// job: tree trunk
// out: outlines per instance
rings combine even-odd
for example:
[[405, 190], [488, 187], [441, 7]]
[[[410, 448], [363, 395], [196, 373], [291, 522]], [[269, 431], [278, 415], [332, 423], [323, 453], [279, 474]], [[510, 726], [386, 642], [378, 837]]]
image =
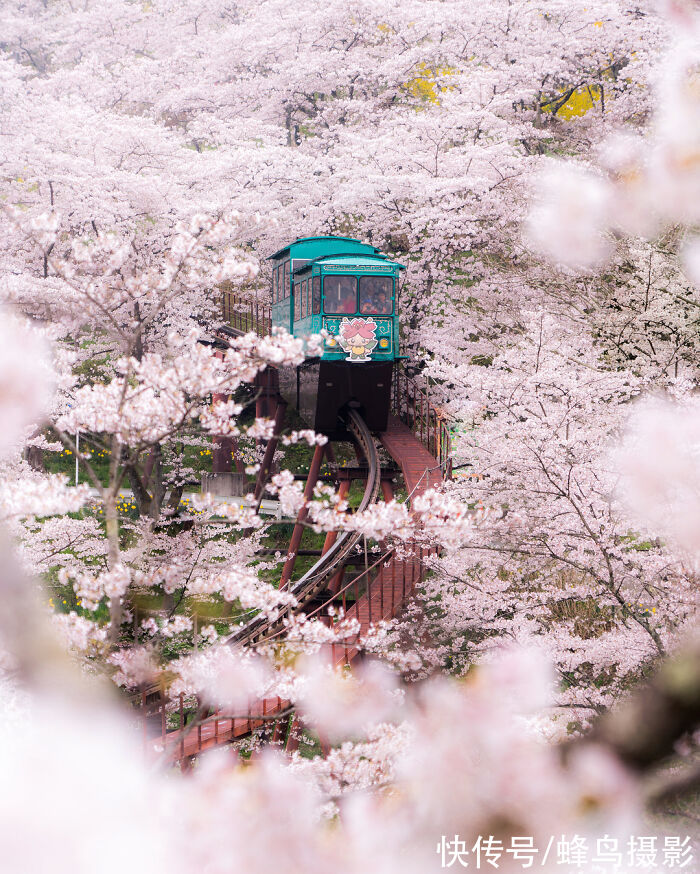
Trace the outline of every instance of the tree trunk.
[[27, 446], [24, 451], [24, 458], [33, 469], [41, 472], [45, 472], [44, 459], [44, 451], [40, 447], [34, 446]]
[[[122, 452], [122, 446], [115, 434], [112, 439], [112, 447], [109, 474], [109, 484], [103, 494], [106, 531], [108, 543], [108, 568], [113, 569], [120, 561], [119, 524], [116, 505], [117, 501], [119, 478], [119, 469]], [[110, 642], [114, 645], [118, 642], [122, 615], [122, 602], [120, 597], [110, 598], [110, 632], [109, 636]]]
[[150, 478], [151, 482], [151, 493], [152, 497], [149, 510], [149, 516], [156, 523], [160, 517], [162, 503], [165, 491], [163, 482], [162, 459], [162, 453], [160, 444], [156, 444], [153, 448], [153, 465]]

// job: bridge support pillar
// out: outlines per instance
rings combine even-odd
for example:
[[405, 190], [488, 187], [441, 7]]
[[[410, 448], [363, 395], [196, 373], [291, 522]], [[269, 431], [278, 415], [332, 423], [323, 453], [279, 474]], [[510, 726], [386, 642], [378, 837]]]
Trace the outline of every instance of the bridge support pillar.
[[278, 444], [281, 433], [287, 406], [287, 402], [278, 396], [275, 417], [274, 429], [272, 438], [268, 441], [264, 456], [257, 477], [254, 492], [254, 499], [258, 508], [260, 504], [265, 485], [271, 473], [274, 454]]
[[285, 749], [286, 753], [292, 753], [297, 751], [300, 743], [301, 728], [301, 724], [295, 713], [294, 714]]
[[[279, 588], [284, 589], [289, 582], [295, 565], [297, 554], [303, 533], [305, 520], [308, 514], [308, 508], [304, 505], [299, 511], [290, 542], [289, 554], [282, 571]], [[307, 502], [311, 499], [319, 474], [325, 451], [325, 446], [316, 445], [304, 491], [304, 498]]]

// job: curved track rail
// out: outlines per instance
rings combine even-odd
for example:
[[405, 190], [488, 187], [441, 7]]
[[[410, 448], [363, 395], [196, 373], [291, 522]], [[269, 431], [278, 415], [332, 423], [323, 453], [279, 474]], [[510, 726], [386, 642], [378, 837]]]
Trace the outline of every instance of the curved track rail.
[[[361, 538], [361, 533], [345, 531], [339, 534], [334, 543], [302, 577], [291, 585], [289, 590], [297, 599], [297, 609], [321, 591], [326, 583], [344, 564], [348, 556]], [[376, 444], [365, 422], [356, 410], [349, 409], [346, 424], [355, 442], [368, 462], [367, 481], [362, 499], [356, 511], [361, 512], [377, 500], [381, 482], [381, 471]], [[256, 643], [278, 630], [291, 609], [287, 608], [274, 620], [269, 620], [263, 617], [256, 616], [240, 627], [227, 638], [225, 642], [238, 645]]]

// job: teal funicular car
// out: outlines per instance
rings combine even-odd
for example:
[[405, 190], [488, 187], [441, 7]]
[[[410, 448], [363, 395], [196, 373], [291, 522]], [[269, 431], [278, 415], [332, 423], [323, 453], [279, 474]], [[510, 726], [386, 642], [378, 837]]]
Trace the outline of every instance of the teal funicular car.
[[315, 428], [325, 433], [333, 433], [336, 418], [344, 405], [360, 407], [374, 430], [382, 430], [387, 422], [392, 366], [399, 355], [398, 291], [400, 273], [406, 266], [393, 261], [374, 247], [351, 238], [336, 236], [300, 238], [268, 257], [272, 264], [271, 316], [273, 326], [282, 327], [298, 338], [326, 331], [322, 355], [297, 369], [295, 393], [297, 407]]
[[273, 263], [271, 301], [273, 326], [281, 326], [296, 336], [302, 337], [325, 330], [328, 334], [324, 345], [323, 360], [378, 361], [394, 360], [398, 355], [399, 330], [397, 308], [399, 276], [405, 266], [391, 260], [374, 247], [354, 239], [336, 236], [301, 238], [268, 257]]

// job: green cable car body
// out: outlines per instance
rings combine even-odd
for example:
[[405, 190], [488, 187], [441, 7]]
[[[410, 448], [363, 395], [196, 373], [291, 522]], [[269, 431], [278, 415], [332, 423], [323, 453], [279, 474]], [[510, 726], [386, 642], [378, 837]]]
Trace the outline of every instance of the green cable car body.
[[317, 431], [333, 436], [338, 434], [338, 418], [345, 406], [360, 408], [370, 428], [377, 431], [385, 430], [389, 407], [392, 369], [399, 352], [398, 293], [400, 272], [406, 267], [391, 260], [374, 247], [346, 237], [326, 236], [299, 239], [268, 257], [272, 262], [271, 319], [273, 327], [282, 327], [299, 339], [326, 331], [322, 354], [297, 368], [295, 386], [287, 373], [281, 380], [282, 393], [296, 405], [302, 415]]

